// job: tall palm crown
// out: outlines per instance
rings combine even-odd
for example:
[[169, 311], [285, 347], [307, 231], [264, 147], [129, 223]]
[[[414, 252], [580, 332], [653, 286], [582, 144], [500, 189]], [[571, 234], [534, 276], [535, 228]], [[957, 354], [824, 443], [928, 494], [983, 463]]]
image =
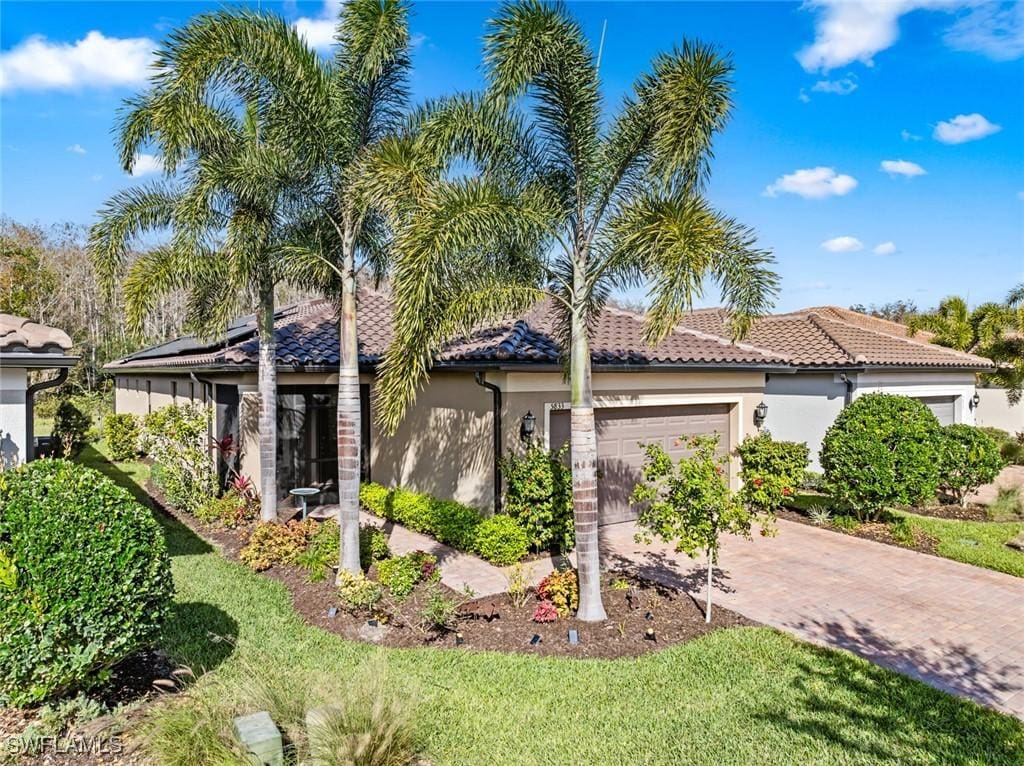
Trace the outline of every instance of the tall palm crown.
[[[753, 231], [712, 208], [702, 194], [710, 173], [713, 137], [724, 127], [731, 107], [731, 64], [709, 47], [692, 41], [655, 59], [650, 72], [641, 76], [609, 125], [603, 122], [597, 61], [580, 28], [562, 5], [529, 0], [503, 5], [485, 37], [484, 56], [489, 88], [484, 96], [451, 99], [429, 106], [412, 127], [405, 153], [395, 150], [386, 164], [397, 178], [416, 179], [378, 192], [389, 199], [395, 234], [392, 285], [396, 305], [395, 339], [382, 367], [379, 388], [380, 418], [386, 429], [394, 429], [427, 375], [431, 354], [440, 344], [482, 320], [520, 311], [546, 296], [560, 315], [572, 403], [571, 444], [582, 619], [602, 619], [597, 570], [596, 452], [589, 345], [591, 323], [612, 289], [647, 283], [651, 292], [646, 334], [652, 344], [664, 338], [698, 296], [707, 277], [717, 283], [733, 315], [735, 335], [742, 336], [753, 317], [768, 311], [778, 286], [768, 253], [756, 247]], [[438, 147], [472, 156], [474, 172], [429, 174]]]
[[934, 312], [914, 315], [908, 320], [907, 325], [912, 334], [924, 329], [934, 333], [933, 343], [966, 352], [977, 342], [976, 333], [971, 314], [966, 301], [958, 296], [951, 296], [942, 300]]
[[300, 179], [301, 203], [289, 210], [289, 234], [283, 273], [294, 282], [336, 294], [339, 306], [340, 365], [338, 387], [338, 482], [341, 529], [341, 568], [358, 572], [358, 497], [360, 454], [360, 411], [357, 342], [356, 278], [363, 266], [382, 274], [390, 239], [379, 212], [366, 205], [357, 190], [367, 152], [395, 130], [403, 119], [407, 93], [405, 84], [409, 67], [408, 8], [401, 0], [351, 0], [343, 6], [336, 31], [336, 51], [332, 60], [322, 60], [282, 18], [272, 15], [223, 11], [201, 17], [174, 36], [175, 86], [185, 92], [214, 98], [225, 87], [259, 104], [261, 123], [276, 139], [290, 168]]
[[[269, 126], [267, 109], [251, 92], [219, 93], [217, 100], [180, 84], [179, 37], [175, 34], [159, 52], [150, 91], [127, 102], [118, 136], [122, 165], [129, 171], [142, 144], [155, 143], [164, 166], [165, 180], [121, 192], [107, 202], [90, 234], [90, 248], [103, 283], [110, 289], [115, 279], [126, 271], [124, 290], [129, 327], [138, 333], [146, 316], [161, 296], [176, 289], [188, 293], [188, 324], [198, 333], [209, 337], [240, 311], [257, 307], [260, 342], [260, 479], [264, 519], [276, 517], [276, 378], [273, 337], [274, 288], [282, 276], [281, 268], [291, 211], [302, 199], [296, 195], [301, 180], [292, 157]], [[139, 234], [171, 230], [170, 242], [129, 261], [129, 248]]]

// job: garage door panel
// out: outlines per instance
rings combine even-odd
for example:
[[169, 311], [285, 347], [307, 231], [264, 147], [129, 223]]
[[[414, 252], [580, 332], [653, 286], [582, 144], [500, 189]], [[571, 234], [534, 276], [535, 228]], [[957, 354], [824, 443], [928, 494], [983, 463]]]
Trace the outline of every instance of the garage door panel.
[[955, 397], [951, 396], [943, 397], [921, 397], [919, 400], [927, 406], [935, 415], [939, 421], [940, 425], [952, 425], [955, 421]]
[[[595, 409], [595, 418], [598, 434], [598, 493], [600, 524], [606, 524], [635, 519], [638, 512], [629, 504], [629, 498], [640, 476], [644, 453], [641, 443], [660, 443], [674, 460], [694, 454], [687, 444], [688, 437], [718, 432], [721, 436], [718, 454], [727, 454], [731, 448], [729, 441], [729, 405], [686, 405]], [[554, 410], [551, 414], [551, 445], [556, 448], [565, 442], [569, 435], [569, 412]]]

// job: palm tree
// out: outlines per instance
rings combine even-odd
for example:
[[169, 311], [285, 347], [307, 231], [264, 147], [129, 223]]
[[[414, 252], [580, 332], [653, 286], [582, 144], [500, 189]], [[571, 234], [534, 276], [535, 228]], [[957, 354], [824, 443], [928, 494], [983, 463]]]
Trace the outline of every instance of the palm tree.
[[366, 206], [357, 191], [365, 155], [398, 127], [404, 116], [409, 58], [408, 7], [400, 0], [351, 0], [341, 8], [333, 61], [323, 61], [283, 19], [273, 15], [221, 11], [200, 17], [173, 36], [170, 46], [179, 65], [175, 72], [175, 86], [186, 92], [214, 93], [226, 83], [262, 103], [261, 117], [305, 177], [301, 204], [290, 212], [293, 234], [286, 250], [289, 260], [285, 273], [293, 280], [338, 295], [340, 358], [337, 411], [339, 518], [341, 529], [340, 569], [358, 573], [358, 495], [360, 476], [360, 406], [357, 332], [357, 276], [363, 267], [381, 276], [389, 242], [380, 214]]
[[950, 296], [941, 301], [935, 312], [913, 315], [907, 322], [908, 331], [913, 335], [922, 329], [935, 334], [931, 342], [961, 351], [968, 351], [976, 342], [975, 328], [972, 324], [971, 315], [966, 301], [958, 296]]
[[[211, 336], [241, 310], [256, 304], [259, 345], [259, 429], [261, 516], [265, 521], [277, 520], [276, 431], [276, 368], [274, 334], [274, 289], [281, 276], [281, 255], [295, 178], [290, 156], [262, 126], [266, 117], [255, 101], [247, 99], [235, 110], [178, 87], [176, 79], [180, 65], [172, 44], [160, 50], [152, 90], [128, 102], [119, 133], [119, 147], [123, 168], [131, 171], [139, 148], [149, 140], [158, 146], [166, 177], [163, 181], [124, 190], [108, 200], [90, 234], [90, 248], [101, 279], [108, 289], [127, 270], [123, 286], [129, 327], [137, 334], [160, 297], [179, 289], [189, 292], [188, 325], [203, 336]], [[130, 245], [139, 235], [171, 229], [170, 243], [140, 255], [128, 266]]]
[[[710, 47], [692, 41], [657, 57], [606, 128], [602, 114], [597, 61], [581, 30], [562, 5], [528, 0], [502, 6], [486, 34], [484, 56], [489, 85], [485, 97], [452, 99], [427, 107], [407, 141], [389, 152], [394, 178], [412, 178], [394, 196], [390, 213], [395, 235], [392, 276], [396, 336], [381, 368], [378, 390], [382, 426], [393, 431], [428, 374], [431, 355], [444, 341], [484, 320], [518, 312], [544, 297], [560, 316], [571, 396], [571, 453], [580, 596], [578, 618], [593, 621], [605, 618], [599, 585], [596, 441], [588, 330], [612, 289], [647, 283], [651, 300], [645, 335], [652, 345], [665, 337], [700, 293], [705, 278], [717, 282], [731, 311], [735, 336], [742, 337], [754, 317], [768, 311], [778, 285], [770, 254], [756, 247], [753, 231], [712, 208], [703, 196], [712, 157], [712, 139], [724, 126], [731, 107], [731, 64]], [[492, 162], [470, 163], [476, 173], [425, 173], [438, 148], [492, 157]]]

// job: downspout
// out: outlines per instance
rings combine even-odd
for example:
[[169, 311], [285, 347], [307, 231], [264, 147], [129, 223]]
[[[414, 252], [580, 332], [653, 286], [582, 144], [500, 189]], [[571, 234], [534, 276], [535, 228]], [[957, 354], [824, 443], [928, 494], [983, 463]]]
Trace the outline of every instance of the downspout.
[[34, 396], [36, 392], [59, 386], [67, 380], [69, 373], [69, 368], [60, 368], [55, 378], [30, 385], [26, 390], [26, 452], [27, 458], [25, 462], [29, 462], [35, 458], [34, 431]]
[[845, 384], [844, 408], [849, 406], [852, 402], [852, 396], [854, 384], [853, 380], [845, 373], [840, 373], [839, 380]]
[[213, 456], [213, 445], [214, 441], [213, 430], [213, 409], [216, 405], [213, 401], [213, 383], [207, 379], [202, 379], [197, 376], [194, 371], [190, 371], [189, 374], [190, 379], [202, 386], [207, 393], [207, 402], [209, 403], [207, 407], [207, 437], [209, 447], [214, 464], [214, 471], [218, 470], [216, 457]]
[[502, 509], [502, 483], [501, 470], [502, 448], [502, 391], [497, 385], [487, 382], [482, 371], [476, 371], [475, 380], [477, 384], [491, 391], [493, 395], [493, 466], [494, 488], [494, 514], [500, 513]]

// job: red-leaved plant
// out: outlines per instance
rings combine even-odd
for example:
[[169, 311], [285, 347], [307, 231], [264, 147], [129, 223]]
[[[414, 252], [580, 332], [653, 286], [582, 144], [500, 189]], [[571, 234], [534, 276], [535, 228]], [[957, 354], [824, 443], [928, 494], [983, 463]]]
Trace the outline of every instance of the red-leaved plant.
[[540, 601], [535, 609], [531, 618], [533, 622], [542, 623], [547, 623], [557, 621], [559, 614], [555, 606], [549, 601]]

